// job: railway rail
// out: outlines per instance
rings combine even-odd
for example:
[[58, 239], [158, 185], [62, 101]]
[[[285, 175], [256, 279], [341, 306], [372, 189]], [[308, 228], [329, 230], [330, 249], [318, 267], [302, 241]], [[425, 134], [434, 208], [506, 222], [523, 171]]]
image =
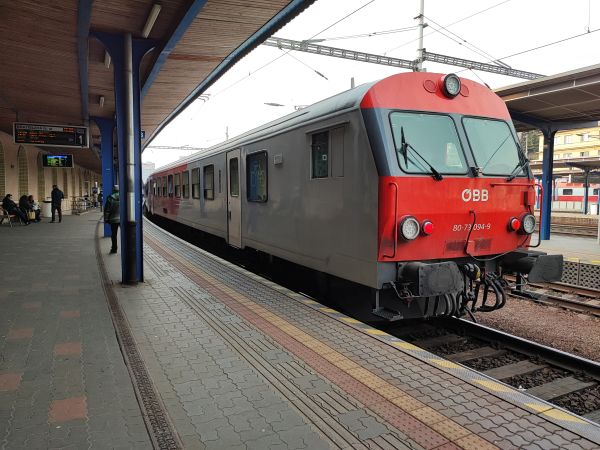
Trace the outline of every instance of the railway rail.
[[542, 284], [534, 283], [529, 283], [519, 288], [515, 288], [508, 294], [514, 298], [519, 298], [533, 301], [540, 304], [557, 307], [575, 312], [589, 314], [600, 318], [600, 289], [585, 288], [561, 283], [546, 283]]
[[404, 325], [386, 329], [389, 333], [451, 361], [462, 364], [509, 385], [595, 422], [600, 422], [600, 363], [583, 358], [478, 324], [461, 319], [447, 319], [428, 323], [418, 323], [408, 327]]
[[598, 227], [594, 226], [571, 224], [551, 224], [551, 230], [553, 233], [569, 235], [582, 236], [591, 236], [596, 237], [598, 232]]

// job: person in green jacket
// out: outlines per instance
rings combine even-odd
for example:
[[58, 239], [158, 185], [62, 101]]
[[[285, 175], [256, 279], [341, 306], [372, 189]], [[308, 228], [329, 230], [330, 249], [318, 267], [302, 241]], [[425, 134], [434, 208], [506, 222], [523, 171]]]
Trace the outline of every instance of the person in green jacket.
[[112, 245], [109, 253], [113, 254], [117, 253], [118, 246], [117, 243], [117, 233], [119, 228], [120, 220], [119, 185], [114, 185], [112, 194], [107, 197], [104, 212], [104, 222], [110, 224], [111, 230], [111, 241]]

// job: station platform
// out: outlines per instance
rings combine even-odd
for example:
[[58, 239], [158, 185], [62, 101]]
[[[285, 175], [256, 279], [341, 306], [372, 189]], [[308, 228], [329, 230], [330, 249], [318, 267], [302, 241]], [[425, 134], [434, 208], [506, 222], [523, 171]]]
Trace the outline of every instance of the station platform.
[[[558, 234], [555, 233], [550, 235], [550, 240], [543, 240], [538, 250], [553, 254], [563, 254], [566, 261], [570, 261], [596, 265], [600, 264], [600, 244], [598, 244], [596, 237], [574, 236]], [[536, 234], [532, 239], [533, 244], [537, 243], [538, 235]]]
[[547, 448], [592, 449], [600, 447], [600, 426], [359, 322], [181, 241], [150, 223], [144, 222], [145, 282], [133, 287], [120, 284], [119, 255], [109, 255], [110, 240], [100, 238], [99, 213], [65, 217], [62, 224], [41, 223], [26, 227], [0, 228], [1, 262], [0, 329], [0, 448], [123, 448], [264, 449], [305, 448], [442, 449]]

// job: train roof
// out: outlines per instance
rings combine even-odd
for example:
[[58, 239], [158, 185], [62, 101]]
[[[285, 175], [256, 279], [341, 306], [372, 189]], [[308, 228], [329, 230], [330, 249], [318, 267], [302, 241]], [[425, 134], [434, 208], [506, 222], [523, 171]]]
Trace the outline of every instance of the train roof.
[[209, 156], [228, 148], [234, 148], [263, 138], [268, 135], [276, 134], [285, 129], [293, 128], [320, 118], [355, 109], [382, 108], [389, 108], [438, 111], [451, 113], [468, 111], [473, 115], [496, 117], [510, 120], [510, 116], [503, 101], [488, 88], [471, 80], [461, 79], [464, 89], [455, 99], [445, 97], [439, 88], [435, 91], [427, 90], [426, 83], [434, 83], [436, 87], [444, 74], [421, 72], [398, 73], [386, 78], [363, 84], [320, 101], [311, 105], [246, 132], [214, 146], [162, 167], [152, 174], [161, 173], [172, 168], [181, 166], [197, 159]]

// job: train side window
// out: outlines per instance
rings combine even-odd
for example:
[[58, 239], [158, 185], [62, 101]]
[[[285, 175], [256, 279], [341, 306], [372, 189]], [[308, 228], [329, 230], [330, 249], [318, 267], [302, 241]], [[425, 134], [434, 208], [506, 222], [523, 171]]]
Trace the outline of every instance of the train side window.
[[599, 189], [593, 189], [592, 194], [592, 195], [596, 195], [596, 197], [599, 193]]
[[266, 151], [255, 153], [247, 156], [246, 160], [247, 174], [247, 198], [249, 202], [267, 202], [268, 196], [268, 183], [267, 174], [268, 176], [267, 166], [268, 156]]
[[184, 171], [182, 175], [182, 196], [185, 198], [189, 198], [189, 186], [190, 182], [189, 171]]
[[203, 168], [204, 182], [204, 198], [207, 200], [214, 200], [214, 165], [210, 165]]
[[174, 176], [175, 188], [175, 197], [181, 197], [181, 175], [180, 173], [176, 173]]
[[192, 196], [195, 200], [200, 198], [200, 168], [196, 168], [192, 170]]
[[173, 196], [173, 175], [168, 175], [168, 196], [171, 197]]
[[323, 132], [312, 134], [311, 151], [311, 168], [312, 178], [327, 178], [329, 175], [329, 131]]
[[167, 177], [165, 176], [163, 177], [162, 178], [162, 196], [165, 197], [167, 196]]
[[222, 191], [222, 173], [221, 169], [219, 169], [218, 174], [218, 179], [219, 193], [223, 192]]
[[563, 189], [562, 195], [573, 195], [573, 189], [569, 189], [565, 188], [566, 189]]
[[235, 197], [239, 196], [239, 165], [238, 158], [233, 158], [229, 160], [229, 190], [231, 197]]

